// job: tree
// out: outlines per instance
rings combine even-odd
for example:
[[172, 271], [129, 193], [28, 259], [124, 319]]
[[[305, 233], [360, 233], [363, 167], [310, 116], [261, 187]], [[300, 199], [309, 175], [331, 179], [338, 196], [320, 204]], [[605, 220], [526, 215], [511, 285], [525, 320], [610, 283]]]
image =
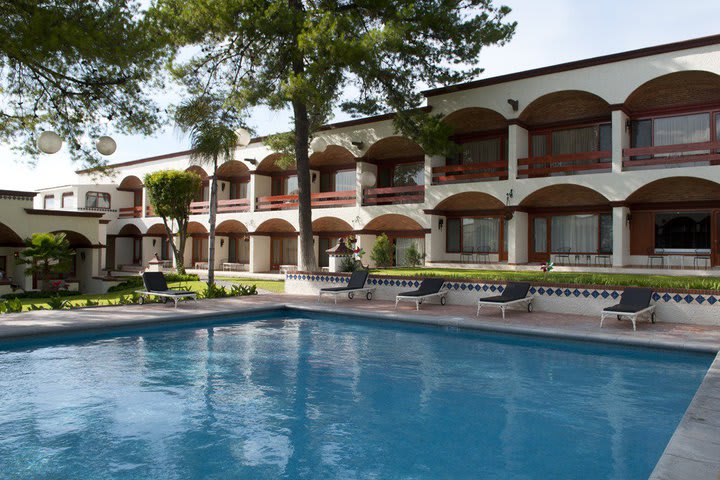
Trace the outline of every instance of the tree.
[[[439, 119], [417, 110], [422, 98], [416, 87], [422, 84], [433, 85], [455, 83], [476, 77], [482, 70], [476, 65], [482, 46], [506, 42], [514, 32], [515, 24], [504, 21], [510, 8], [493, 6], [492, 0], [422, 0], [415, 2], [392, 0], [380, 2], [361, 0], [314, 2], [295, 0], [188, 2], [184, 0], [156, 0], [152, 14], [178, 47], [193, 46], [174, 59], [174, 74], [188, 86], [199, 91], [211, 92], [242, 110], [262, 104], [274, 109], [291, 108], [293, 116], [292, 142], [285, 145], [296, 161], [299, 193], [300, 269], [313, 271], [317, 266], [312, 241], [309, 151], [309, 140], [337, 107], [353, 114], [376, 114], [395, 110], [395, 129], [418, 140], [431, 155], [447, 146], [448, 129]], [[357, 91], [356, 95], [343, 101], [342, 92]]]
[[386, 234], [384, 233], [377, 237], [370, 254], [371, 259], [374, 261], [377, 267], [388, 267], [392, 265], [394, 250], [393, 246]]
[[119, 132], [150, 134], [159, 124], [159, 112], [150, 93], [162, 84], [161, 67], [168, 55], [167, 38], [145, 18], [138, 2], [122, 0], [85, 1], [69, 0], [0, 0], [0, 100], [0, 141], [12, 144], [34, 157], [39, 153], [34, 142], [40, 129], [51, 128], [68, 141], [70, 152], [74, 159], [83, 159], [88, 166], [97, 166], [103, 163], [95, 154], [93, 148], [78, 141], [82, 137], [96, 138], [103, 134], [107, 124]]
[[[176, 263], [178, 273], [185, 274], [184, 261], [184, 256], [190, 212], [190, 204], [201, 188], [202, 180], [199, 175], [189, 172], [174, 170], [163, 170], [148, 174], [143, 178], [150, 202], [155, 213], [161, 217], [165, 228]], [[176, 245], [172, 228], [172, 223], [177, 224], [177, 234], [178, 241]]]
[[220, 99], [205, 94], [182, 102], [175, 111], [175, 123], [190, 136], [192, 151], [191, 158], [200, 163], [212, 165], [211, 186], [209, 208], [209, 225], [208, 284], [214, 284], [215, 235], [217, 204], [217, 179], [218, 159], [229, 160], [233, 158], [238, 139], [236, 132], [230, 125], [237, 125], [239, 120], [232, 107], [226, 107]]
[[64, 233], [52, 234], [54, 233], [35, 233], [29, 238], [25, 240], [26, 248], [20, 252], [20, 257], [17, 262], [28, 265], [25, 271], [26, 275], [39, 275], [42, 279], [42, 290], [49, 290], [50, 282], [50, 277], [52, 273], [61, 273], [70, 271], [71, 261], [75, 253], [71, 248], [69, 242]]

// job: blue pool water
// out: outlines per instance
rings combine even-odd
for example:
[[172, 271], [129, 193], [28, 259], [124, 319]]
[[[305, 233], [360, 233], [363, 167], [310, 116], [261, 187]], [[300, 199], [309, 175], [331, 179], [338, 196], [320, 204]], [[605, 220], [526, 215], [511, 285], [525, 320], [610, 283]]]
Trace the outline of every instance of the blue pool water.
[[56, 343], [6, 345], [0, 352], [0, 478], [125, 478], [182, 479], [205, 478], [343, 478], [393, 479], [397, 478], [636, 479], [648, 477], [711, 362], [711, 356], [565, 342], [330, 317], [287, 311], [233, 323], [224, 322], [159, 331], [135, 331], [122, 336], [66, 339]]

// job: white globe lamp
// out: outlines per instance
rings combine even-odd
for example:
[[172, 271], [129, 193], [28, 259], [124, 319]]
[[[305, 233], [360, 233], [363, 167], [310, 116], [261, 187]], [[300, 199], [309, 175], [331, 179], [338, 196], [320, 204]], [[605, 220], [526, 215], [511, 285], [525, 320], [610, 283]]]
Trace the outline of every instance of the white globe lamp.
[[323, 138], [319, 137], [314, 137], [311, 142], [310, 145], [311, 150], [316, 153], [320, 153], [325, 151], [326, 150], [328, 146], [328, 142]]
[[360, 174], [360, 182], [362, 187], [366, 188], [373, 187], [376, 183], [376, 174], [370, 171], [365, 171]]
[[239, 128], [235, 132], [237, 136], [237, 144], [242, 147], [246, 146], [250, 143], [251, 139], [251, 137], [250, 132], [243, 128]]
[[116, 151], [117, 145], [114, 139], [109, 136], [102, 136], [97, 139], [96, 144], [96, 148], [99, 153], [106, 156], [112, 155]]
[[39, 136], [37, 141], [37, 145], [40, 150], [44, 153], [49, 154], [53, 154], [58, 152], [61, 148], [63, 143], [61, 138], [58, 134], [53, 131], [43, 131]]

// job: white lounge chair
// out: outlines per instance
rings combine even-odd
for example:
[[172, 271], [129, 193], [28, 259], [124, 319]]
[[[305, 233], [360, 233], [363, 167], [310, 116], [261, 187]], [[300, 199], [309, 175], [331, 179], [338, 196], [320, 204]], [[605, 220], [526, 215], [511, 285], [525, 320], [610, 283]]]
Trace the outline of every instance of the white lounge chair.
[[528, 294], [530, 288], [530, 284], [525, 282], [509, 282], [501, 295], [486, 297], [478, 299], [476, 316], [479, 316], [481, 307], [489, 307], [500, 308], [503, 320], [505, 319], [505, 312], [508, 307], [521, 305], [525, 305], [528, 312], [533, 312], [533, 296]]
[[400, 293], [396, 296], [395, 309], [397, 309], [398, 302], [402, 300], [407, 301], [413, 301], [416, 305], [416, 310], [419, 310], [419, 306], [425, 301], [436, 297], [440, 297], [440, 305], [446, 305], [448, 290], [443, 290], [444, 279], [440, 278], [430, 278], [428, 279], [424, 279], [417, 290]]
[[366, 287], [365, 284], [369, 273], [365, 270], [359, 271], [353, 272], [350, 278], [348, 285], [344, 287], [333, 287], [320, 289], [318, 297], [318, 303], [320, 302], [323, 295], [332, 295], [336, 305], [338, 296], [341, 295], [347, 294], [349, 299], [353, 299], [355, 294], [364, 293], [367, 300], [371, 300], [376, 289], [376, 287]]
[[161, 272], [144, 272], [142, 275], [144, 285], [146, 290], [142, 291], [135, 291], [140, 295], [139, 302], [140, 304], [144, 303], [145, 299], [152, 296], [163, 298], [166, 302], [168, 298], [173, 300], [175, 308], [177, 308], [178, 301], [184, 298], [191, 298], [197, 302], [197, 293], [190, 291], [169, 290], [164, 274]]
[[633, 327], [633, 331], [636, 331], [636, 322], [639, 316], [649, 315], [651, 323], [655, 323], [655, 305], [651, 305], [653, 289], [649, 288], [628, 287], [622, 293], [620, 303], [602, 310], [600, 326], [602, 328], [604, 319], [608, 316], [616, 316], [618, 320], [625, 318], [631, 320]]

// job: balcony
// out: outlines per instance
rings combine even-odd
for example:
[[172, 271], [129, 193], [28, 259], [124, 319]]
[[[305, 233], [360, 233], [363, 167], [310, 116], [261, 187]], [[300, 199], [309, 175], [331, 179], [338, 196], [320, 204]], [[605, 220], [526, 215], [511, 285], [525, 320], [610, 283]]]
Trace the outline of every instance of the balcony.
[[217, 212], [220, 213], [245, 212], [250, 212], [250, 200], [247, 198], [243, 198], [241, 199], [218, 200], [218, 205]]
[[127, 207], [119, 209], [119, 219], [136, 218], [142, 218], [142, 206], [135, 206], [133, 207]]
[[424, 203], [424, 185], [414, 185], [412, 186], [377, 188], [369, 188], [364, 190], [363, 199], [363, 205], [369, 205], [403, 204], [412, 203]]
[[518, 159], [518, 177], [532, 178], [565, 175], [570, 175], [582, 173], [597, 173], [601, 171], [610, 171], [612, 167], [612, 153], [609, 151], [597, 151], [593, 152], [587, 152], [526, 158]]
[[634, 148], [627, 148], [623, 150], [623, 168], [643, 167], [660, 168], [668, 168], [690, 163], [703, 163], [706, 165], [720, 165], [720, 141], [706, 142], [661, 146]]
[[[356, 202], [356, 194], [354, 190], [348, 191], [311, 193], [311, 203], [313, 208], [324, 208], [354, 206]], [[298, 208], [298, 195], [278, 195], [274, 196], [257, 197], [256, 211], [270, 211], [292, 209]]]
[[432, 183], [436, 185], [443, 184], [495, 180], [507, 180], [508, 176], [508, 165], [506, 161], [499, 161], [495, 162], [489, 162], [472, 164], [454, 165], [449, 165], [432, 168]]
[[205, 214], [209, 213], [209, 201], [195, 201], [190, 204], [190, 215], [201, 214]]

